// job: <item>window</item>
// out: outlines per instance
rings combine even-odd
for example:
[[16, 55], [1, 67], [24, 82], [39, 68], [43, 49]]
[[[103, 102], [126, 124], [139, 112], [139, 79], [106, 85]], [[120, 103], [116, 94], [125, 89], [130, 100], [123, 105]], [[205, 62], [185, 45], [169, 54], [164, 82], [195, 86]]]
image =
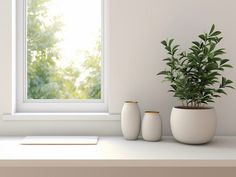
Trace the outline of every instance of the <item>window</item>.
[[104, 50], [104, 39], [103, 0], [17, 0], [17, 40], [16, 71], [16, 112], [107, 112], [106, 81], [105, 73], [106, 68]]

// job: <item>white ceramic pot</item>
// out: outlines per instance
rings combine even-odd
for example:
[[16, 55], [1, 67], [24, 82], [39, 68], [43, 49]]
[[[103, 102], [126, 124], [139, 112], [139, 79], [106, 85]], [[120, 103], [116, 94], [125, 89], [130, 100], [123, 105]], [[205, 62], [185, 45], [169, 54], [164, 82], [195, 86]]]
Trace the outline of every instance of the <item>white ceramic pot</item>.
[[198, 109], [185, 109], [176, 107], [172, 109], [171, 118], [171, 127], [172, 133], [175, 139], [180, 142], [188, 144], [203, 144], [208, 142], [211, 141], [215, 133], [216, 127], [216, 115], [215, 110], [214, 108]]
[[161, 119], [159, 113], [159, 112], [148, 111], [146, 112], [145, 112], [142, 123], [142, 136], [144, 140], [149, 141], [159, 141], [161, 139], [162, 131], [162, 126]]
[[141, 116], [139, 108], [137, 102], [130, 101], [126, 101], [123, 106], [121, 114], [121, 127], [124, 138], [128, 140], [136, 140], [138, 137], [140, 132], [141, 124]]

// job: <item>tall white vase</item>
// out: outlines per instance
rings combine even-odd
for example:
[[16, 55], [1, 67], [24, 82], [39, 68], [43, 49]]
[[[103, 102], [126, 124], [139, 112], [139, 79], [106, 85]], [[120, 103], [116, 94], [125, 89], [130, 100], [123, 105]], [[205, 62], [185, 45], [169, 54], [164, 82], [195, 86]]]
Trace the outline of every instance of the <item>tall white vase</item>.
[[149, 141], [159, 141], [161, 139], [162, 133], [162, 125], [161, 118], [159, 114], [159, 112], [147, 111], [146, 111], [143, 118], [142, 125], [142, 136], [144, 140]]
[[136, 140], [138, 137], [140, 132], [141, 124], [141, 116], [138, 104], [137, 102], [130, 101], [126, 101], [123, 106], [121, 114], [121, 127], [124, 138], [128, 140]]

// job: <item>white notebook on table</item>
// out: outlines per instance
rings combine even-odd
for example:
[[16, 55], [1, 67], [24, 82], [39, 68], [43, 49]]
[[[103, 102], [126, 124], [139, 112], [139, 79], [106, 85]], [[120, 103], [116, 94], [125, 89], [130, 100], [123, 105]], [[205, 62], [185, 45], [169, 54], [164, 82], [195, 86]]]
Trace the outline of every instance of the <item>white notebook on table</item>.
[[27, 136], [19, 143], [22, 145], [97, 145], [98, 141], [98, 137], [96, 136]]

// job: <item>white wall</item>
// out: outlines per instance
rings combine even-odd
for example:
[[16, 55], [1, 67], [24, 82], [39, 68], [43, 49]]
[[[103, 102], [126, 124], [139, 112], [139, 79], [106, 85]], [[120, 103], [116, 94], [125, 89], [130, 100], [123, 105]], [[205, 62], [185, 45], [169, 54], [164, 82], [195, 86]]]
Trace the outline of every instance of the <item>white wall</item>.
[[[227, 53], [226, 57], [232, 59], [231, 63], [236, 67], [236, 54], [234, 41], [236, 41], [236, 26], [235, 22], [236, 16], [236, 0], [170, 0], [110, 0], [110, 20], [109, 24], [110, 32], [110, 82], [110, 89], [109, 104], [111, 113], [119, 113], [124, 100], [137, 100], [142, 110], [157, 110], [161, 112], [164, 128], [164, 135], [170, 135], [169, 117], [172, 106], [179, 104], [168, 92], [168, 83], [161, 83], [161, 79], [155, 75], [165, 67], [161, 61], [165, 56], [165, 52], [160, 44], [160, 41], [167, 38], [173, 38], [186, 49], [199, 33], [206, 32], [210, 27], [214, 23], [218, 29], [223, 32], [224, 39], [222, 44], [226, 49]], [[0, 100], [0, 112], [4, 113], [9, 112], [10, 99], [10, 94], [6, 94], [11, 87], [10, 78], [6, 78], [6, 73], [9, 73], [9, 65], [11, 58], [11, 5], [10, 0], [0, 0]], [[236, 91], [229, 90], [229, 96], [218, 100], [215, 105], [218, 113], [218, 124], [217, 135], [236, 135], [236, 120], [234, 114], [234, 110], [236, 103]], [[48, 131], [53, 123], [51, 122], [6, 122], [0, 121], [0, 133], [5, 134], [14, 134], [18, 129], [18, 133], [25, 134], [32, 132], [36, 134], [43, 130]], [[77, 128], [81, 125], [79, 122], [60, 122], [58, 127], [64, 127], [63, 133], [71, 134], [76, 133], [84, 133]], [[114, 134], [120, 134], [119, 122], [115, 122], [108, 128], [100, 127], [100, 134], [109, 134], [110, 131]], [[232, 78], [236, 84], [236, 69], [234, 68], [224, 74]], [[60, 130], [56, 129], [54, 133], [59, 134]], [[73, 125], [71, 129], [70, 125]]]

